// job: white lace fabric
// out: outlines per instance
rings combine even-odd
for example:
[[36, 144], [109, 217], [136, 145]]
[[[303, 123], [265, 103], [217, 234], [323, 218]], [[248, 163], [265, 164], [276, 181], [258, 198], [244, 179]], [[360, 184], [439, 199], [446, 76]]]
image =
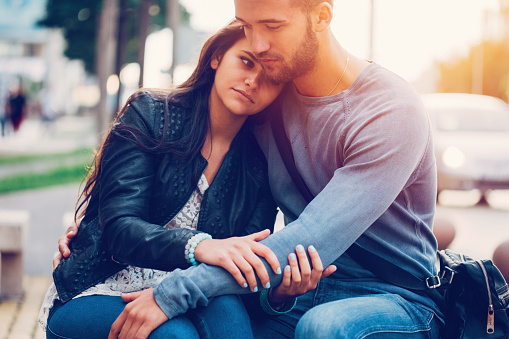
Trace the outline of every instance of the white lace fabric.
[[[127, 266], [126, 268], [109, 277], [103, 282], [91, 287], [73, 298], [94, 295], [98, 295], [119, 296], [123, 293], [133, 292], [155, 287], [171, 272], [157, 270], [148, 268], [143, 268], [131, 266]], [[197, 187], [185, 205], [173, 219], [165, 225], [165, 228], [170, 229], [180, 228], [197, 229], [198, 218], [202, 199], [205, 192], [209, 186], [206, 178], [203, 173], [199, 180]], [[54, 304], [54, 301], [59, 299], [55, 285], [52, 283], [47, 292], [43, 301], [39, 314], [38, 320], [41, 327], [46, 330], [48, 312]]]

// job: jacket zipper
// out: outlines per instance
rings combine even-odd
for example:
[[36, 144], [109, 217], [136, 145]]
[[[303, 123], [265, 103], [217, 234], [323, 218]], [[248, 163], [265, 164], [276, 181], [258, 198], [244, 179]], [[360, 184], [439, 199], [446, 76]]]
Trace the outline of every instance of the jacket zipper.
[[494, 308], [492, 302], [491, 293], [489, 285], [489, 281], [487, 275], [487, 273], [485, 267], [481, 261], [477, 260], [477, 262], [480, 266], [482, 270], [484, 275], [488, 293], [489, 304], [488, 307], [487, 326], [486, 330], [488, 334], [490, 334], [494, 333]]

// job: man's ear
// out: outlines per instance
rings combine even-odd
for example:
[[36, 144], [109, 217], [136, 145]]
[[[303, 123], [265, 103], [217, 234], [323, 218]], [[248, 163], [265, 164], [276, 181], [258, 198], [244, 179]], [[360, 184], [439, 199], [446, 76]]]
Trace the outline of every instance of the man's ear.
[[333, 10], [331, 5], [328, 1], [323, 1], [314, 8], [312, 14], [315, 19], [315, 30], [318, 32], [322, 32], [326, 30], [329, 26], [331, 22], [333, 15]]
[[220, 63], [220, 59], [217, 54], [214, 54], [212, 57], [210, 64], [211, 68], [215, 70], [217, 70], [218, 67]]

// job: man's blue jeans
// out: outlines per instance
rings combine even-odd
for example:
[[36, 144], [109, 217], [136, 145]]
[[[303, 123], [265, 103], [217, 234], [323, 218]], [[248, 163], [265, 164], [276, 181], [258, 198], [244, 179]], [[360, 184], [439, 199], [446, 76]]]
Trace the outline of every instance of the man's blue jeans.
[[293, 311], [279, 317], [254, 316], [252, 321], [255, 338], [294, 338], [298, 339], [309, 338], [346, 338], [350, 339], [371, 338], [440, 338], [441, 323], [431, 310], [416, 303], [409, 302], [397, 294], [388, 293], [384, 288], [384, 283], [371, 282], [353, 281], [348, 282], [328, 278], [321, 281], [316, 289], [298, 298], [297, 304]]
[[[217, 298], [213, 298], [207, 307], [200, 307], [191, 310], [185, 314], [168, 321], [156, 329], [149, 337], [150, 339], [163, 338], [187, 338], [191, 339], [208, 338], [253, 338], [248, 316], [240, 297], [232, 295], [226, 295]], [[64, 304], [58, 301], [50, 311], [46, 333], [48, 339], [72, 338], [74, 339], [107, 338], [112, 324], [123, 310], [126, 304], [120, 297], [93, 295], [74, 299]]]

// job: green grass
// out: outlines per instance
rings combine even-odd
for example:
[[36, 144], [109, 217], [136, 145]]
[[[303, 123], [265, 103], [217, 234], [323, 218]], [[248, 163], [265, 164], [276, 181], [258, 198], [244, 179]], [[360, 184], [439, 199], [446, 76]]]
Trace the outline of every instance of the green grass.
[[0, 156], [0, 167], [5, 166], [9, 167], [19, 165], [23, 168], [29, 169], [32, 164], [44, 163], [53, 165], [49, 166], [43, 166], [44, 170], [24, 170], [19, 173], [6, 175], [0, 178], [0, 194], [4, 193], [52, 186], [73, 183], [78, 183], [82, 181], [87, 172], [86, 166], [90, 164], [93, 158], [93, 150], [89, 148], [82, 148], [66, 153], [62, 153], [35, 155]]
[[0, 156], [0, 166], [4, 165], [8, 165], [38, 161], [50, 161], [57, 160], [65, 158], [72, 156], [77, 156], [82, 155], [87, 157], [88, 160], [94, 153], [92, 149], [88, 148], [81, 148], [79, 149], [65, 153], [44, 154], [26, 155], [4, 155]]
[[78, 183], [82, 181], [87, 172], [84, 164], [76, 164], [74, 165], [57, 167], [42, 173], [26, 173], [0, 178], [0, 194], [10, 192], [59, 185], [71, 183]]

